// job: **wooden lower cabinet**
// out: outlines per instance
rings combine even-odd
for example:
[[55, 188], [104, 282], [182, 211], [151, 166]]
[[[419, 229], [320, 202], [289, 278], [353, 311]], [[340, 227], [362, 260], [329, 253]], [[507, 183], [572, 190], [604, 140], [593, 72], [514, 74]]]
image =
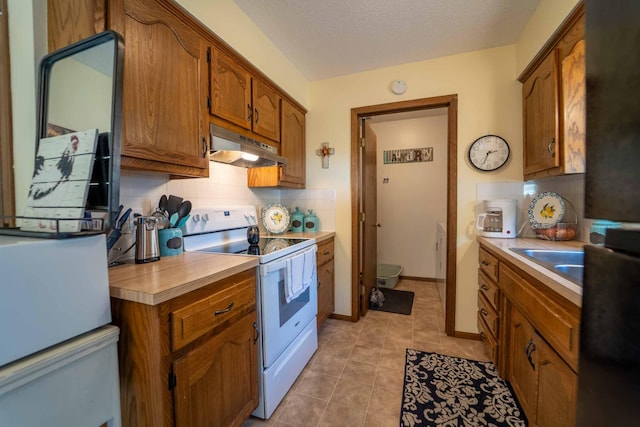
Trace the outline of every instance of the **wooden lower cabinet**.
[[509, 359], [507, 378], [510, 382], [523, 409], [529, 420], [530, 425], [534, 425], [532, 417], [536, 412], [538, 389], [538, 373], [535, 367], [534, 359], [536, 356], [534, 349], [535, 330], [516, 308], [511, 307], [509, 326], [509, 331], [510, 343], [508, 347]]
[[[257, 271], [253, 268], [156, 305], [151, 305], [112, 298], [112, 315], [114, 324], [120, 327], [120, 339], [118, 343], [122, 422], [123, 426], [181, 427], [186, 426], [240, 426], [258, 405], [258, 359], [255, 288]], [[253, 289], [249, 297], [247, 293], [248, 288]], [[208, 317], [201, 316], [206, 310]]]
[[317, 257], [318, 301], [318, 310], [317, 321], [318, 327], [333, 313], [335, 305], [334, 286], [334, 239], [332, 238], [323, 242], [318, 246]]
[[256, 342], [257, 336], [255, 311], [219, 334], [215, 336], [174, 362], [173, 368], [177, 381], [174, 392], [176, 427], [187, 426], [192, 427], [201, 426], [240, 426], [258, 404], [258, 374], [255, 368], [258, 364]]
[[507, 341], [508, 339], [507, 369], [506, 378], [510, 383], [527, 417], [530, 426], [550, 427], [571, 427], [575, 425], [577, 389], [578, 376], [540, 335], [532, 325], [516, 306], [506, 301], [509, 323]]

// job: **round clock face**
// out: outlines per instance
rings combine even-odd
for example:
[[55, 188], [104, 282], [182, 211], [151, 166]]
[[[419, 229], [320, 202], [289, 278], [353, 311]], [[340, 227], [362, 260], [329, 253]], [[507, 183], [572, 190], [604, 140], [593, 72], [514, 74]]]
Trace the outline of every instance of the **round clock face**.
[[510, 155], [510, 151], [508, 143], [502, 138], [496, 135], [486, 135], [477, 139], [471, 144], [468, 155], [470, 163], [477, 169], [481, 171], [493, 171], [503, 166], [507, 161]]

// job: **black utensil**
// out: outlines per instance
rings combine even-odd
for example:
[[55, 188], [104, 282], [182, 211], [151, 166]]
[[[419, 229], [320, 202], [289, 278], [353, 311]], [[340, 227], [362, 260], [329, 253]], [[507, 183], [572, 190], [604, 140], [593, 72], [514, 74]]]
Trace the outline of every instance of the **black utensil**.
[[162, 195], [159, 202], [158, 207], [160, 211], [166, 212], [167, 208], [168, 201], [166, 195]]
[[181, 203], [177, 210], [178, 217], [175, 222], [175, 224], [181, 223], [180, 222], [180, 220], [185, 217], [190, 213], [192, 206], [191, 202], [187, 200]]
[[183, 198], [171, 195], [169, 195], [167, 203], [167, 208], [168, 216], [170, 217], [175, 213], [177, 213], [179, 207], [183, 200]]

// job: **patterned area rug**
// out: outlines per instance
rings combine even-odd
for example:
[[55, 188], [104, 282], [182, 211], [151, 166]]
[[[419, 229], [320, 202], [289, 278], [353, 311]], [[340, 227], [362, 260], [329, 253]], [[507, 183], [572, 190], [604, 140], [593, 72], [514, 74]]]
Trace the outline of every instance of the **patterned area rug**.
[[523, 426], [527, 425], [525, 416], [508, 385], [503, 379], [499, 377], [494, 364], [490, 362], [481, 362], [438, 354], [407, 349], [406, 358], [403, 397], [400, 426]]

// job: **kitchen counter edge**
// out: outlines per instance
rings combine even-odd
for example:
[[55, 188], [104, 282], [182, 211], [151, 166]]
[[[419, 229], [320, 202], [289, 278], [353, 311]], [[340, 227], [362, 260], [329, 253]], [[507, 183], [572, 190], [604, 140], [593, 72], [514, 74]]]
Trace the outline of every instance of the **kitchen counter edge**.
[[236, 274], [258, 266], [259, 262], [258, 258], [232, 255], [186, 252], [179, 255], [170, 257], [162, 257], [159, 261], [145, 264], [129, 263], [109, 268], [110, 297], [151, 305], [156, 305]]
[[479, 243], [494, 252], [502, 258], [536, 279], [558, 294], [577, 306], [581, 308], [582, 298], [582, 288], [578, 285], [522, 256], [515, 252], [509, 249], [514, 248], [553, 249], [581, 250], [589, 243], [577, 241], [550, 241], [534, 238], [524, 238], [508, 239], [488, 238], [477, 236], [476, 238]]
[[277, 237], [294, 239], [299, 238], [311, 238], [315, 239], [317, 245], [318, 244], [333, 237], [335, 237], [336, 233], [332, 231], [320, 231], [318, 232], [287, 232], [280, 234], [275, 234], [265, 233], [261, 234], [261, 237], [278, 238]]

